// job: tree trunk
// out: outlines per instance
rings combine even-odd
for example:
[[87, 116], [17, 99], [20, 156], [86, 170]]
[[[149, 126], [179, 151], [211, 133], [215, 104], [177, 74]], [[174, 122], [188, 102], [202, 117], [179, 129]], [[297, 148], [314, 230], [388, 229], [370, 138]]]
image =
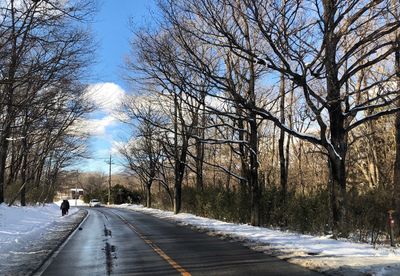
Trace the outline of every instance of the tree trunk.
[[20, 194], [21, 206], [26, 206], [26, 186], [25, 184], [27, 180], [26, 172], [27, 166], [27, 157], [25, 153], [24, 155], [24, 159], [22, 168], [21, 173], [22, 183], [20, 188], [21, 190]]
[[[226, 190], [229, 191], [230, 189], [231, 183], [231, 179], [232, 177], [230, 173], [229, 173], [227, 174], [226, 175]], [[228, 171], [231, 171], [232, 170], [233, 158], [233, 152], [231, 149], [229, 152], [229, 157], [230, 155], [229, 160]]]
[[5, 198], [4, 196], [5, 184], [4, 186], [5, 180], [5, 175], [6, 159], [7, 155], [6, 154], [7, 147], [5, 139], [2, 139], [0, 154], [0, 204], [4, 202]]
[[[288, 176], [286, 168], [287, 168], [286, 164], [285, 151], [284, 147], [285, 145], [285, 134], [284, 130], [280, 129], [280, 136], [278, 142], [278, 146], [280, 166], [280, 179], [281, 193], [283, 206], [287, 205], [286, 204], [287, 186], [287, 182]], [[285, 81], [284, 76], [285, 75], [281, 74], [280, 79], [280, 122], [285, 125]]]
[[2, 129], [3, 135], [1, 136], [0, 155], [0, 204], [5, 201], [4, 190], [5, 192], [6, 175], [5, 171], [8, 152], [8, 142], [7, 138], [9, 138], [11, 134], [11, 126], [14, 119], [13, 112], [13, 104], [14, 84], [18, 58], [17, 51], [18, 53], [17, 40], [14, 1], [10, 1], [11, 7], [10, 6], [11, 11], [12, 22], [11, 31], [11, 40], [12, 46], [11, 51], [9, 54], [11, 58], [7, 68], [4, 70], [8, 69], [7, 78], [8, 82], [2, 96], [6, 103], [5, 107], [2, 107], [3, 111], [5, 109], [4, 115], [5, 119]]
[[10, 124], [8, 118], [6, 118], [6, 122], [3, 126], [3, 134], [1, 137], [0, 159], [0, 204], [4, 202], [5, 202], [5, 197], [4, 190], [5, 192], [6, 174], [5, 172], [6, 168], [6, 162], [7, 158], [8, 146], [9, 140], [8, 142], [7, 137], [9, 137], [11, 130]]
[[249, 172], [248, 179], [251, 189], [251, 224], [254, 226], [258, 226], [261, 224], [260, 219], [260, 211], [261, 191], [258, 179], [258, 166], [259, 168], [258, 159], [258, 133], [257, 120], [256, 115], [252, 112], [250, 115], [250, 139], [249, 143], [251, 151], [250, 152], [250, 168]]
[[346, 182], [345, 159], [341, 158], [334, 153], [329, 153], [330, 175], [330, 189], [331, 203], [332, 213], [333, 231], [334, 237], [344, 237], [347, 235], [346, 218]]
[[198, 128], [197, 135], [199, 138], [196, 139], [196, 187], [198, 191], [203, 190], [204, 180], [203, 182], [203, 177], [204, 155], [204, 145], [201, 140], [204, 140], [204, 135], [205, 133], [204, 128], [206, 123], [205, 112], [205, 107], [204, 98], [202, 98], [202, 106], [200, 118], [200, 124], [198, 119], [199, 113], [198, 115], [198, 110], [195, 115], [195, 119], [196, 119]]
[[[175, 185], [174, 200], [174, 213], [177, 214], [181, 211], [181, 202], [182, 190], [181, 185], [180, 185], [176, 183]], [[177, 180], [176, 181], [177, 183]]]
[[247, 156], [243, 142], [245, 141], [245, 140], [244, 121], [242, 118], [242, 110], [239, 108], [237, 108], [237, 112], [238, 118], [237, 122], [238, 124], [238, 135], [239, 141], [243, 141], [239, 144], [240, 159], [241, 161], [241, 174], [242, 178], [240, 180], [240, 185], [242, 186], [246, 186], [246, 184], [247, 184], [245, 179], [248, 174], [247, 161], [246, 162]]
[[151, 183], [147, 183], [146, 186], [146, 207], [151, 208], [152, 201], [151, 196]]
[[[393, 192], [394, 197], [393, 201], [398, 217], [400, 217], [400, 112], [397, 112], [395, 122], [395, 142], [396, 152], [394, 166], [393, 182], [394, 190], [394, 194]], [[400, 88], [400, 35], [397, 31], [396, 37], [397, 45], [397, 49], [395, 53], [395, 65], [396, 69], [397, 87], [398, 91]], [[400, 107], [400, 100], [397, 101], [397, 106]]]
[[196, 145], [196, 187], [198, 191], [204, 190], [203, 189], [203, 173], [204, 153], [204, 144], [198, 139], [197, 138]]
[[[22, 135], [22, 150], [23, 160], [21, 172], [22, 183], [20, 197], [21, 202], [21, 206], [26, 206], [26, 185], [27, 181], [28, 153], [28, 145], [27, 130], [27, 126], [25, 126]], [[27, 112], [25, 118], [25, 123], [28, 121]]]
[[330, 127], [330, 132], [331, 146], [327, 142], [326, 147], [328, 151], [331, 170], [330, 169], [331, 189], [331, 195], [333, 227], [334, 236], [346, 236], [347, 232], [345, 224], [346, 220], [346, 174], [345, 161], [347, 149], [347, 137], [344, 126], [344, 116], [342, 112], [340, 97], [340, 87], [338, 79], [338, 67], [336, 63], [336, 56], [338, 39], [335, 33], [335, 20], [336, 6], [335, 1], [330, 0], [323, 3], [324, 7], [324, 19], [326, 27], [325, 34], [325, 62], [327, 82], [327, 98]]
[[177, 96], [178, 95], [174, 94], [174, 139], [175, 169], [174, 174], [175, 172], [174, 193], [174, 213], [177, 214], [180, 212], [181, 204], [181, 185], [180, 185], [178, 177], [179, 173], [179, 164], [178, 143], [178, 112], [178, 107]]
[[[174, 213], [177, 214], [181, 211], [182, 191], [182, 184], [184, 176], [186, 165], [186, 160], [188, 148], [188, 140], [190, 135], [182, 130], [182, 138], [181, 136], [182, 144], [180, 149], [180, 153], [179, 155], [178, 144], [178, 105], [177, 96], [175, 93], [174, 98], [174, 102], [175, 106], [174, 111], [174, 137], [175, 159], [175, 172], [174, 195]], [[183, 128], [186, 126], [180, 126]]]
[[331, 84], [335, 84], [328, 78], [328, 100], [330, 103], [329, 109], [331, 142], [332, 146], [327, 146], [328, 148], [329, 160], [331, 168], [330, 172], [332, 193], [331, 195], [332, 201], [333, 231], [338, 235], [346, 236], [346, 228], [345, 224], [346, 218], [346, 173], [345, 162], [347, 150], [347, 136], [344, 127], [344, 121], [340, 101], [338, 101], [339, 95], [340, 97], [339, 90]]
[[[284, 209], [286, 205], [287, 187], [288, 176], [287, 165], [287, 155], [285, 158], [285, 131], [282, 129], [280, 129], [280, 136], [278, 142], [278, 147], [280, 167], [280, 181], [282, 202]], [[283, 126], [285, 123], [285, 94], [286, 88], [285, 77], [282, 72], [280, 75], [280, 85], [279, 89], [280, 103], [280, 121]], [[287, 1], [283, 0], [281, 4], [282, 4], [282, 16], [280, 24], [280, 28], [282, 33], [286, 34], [286, 8]], [[287, 46], [284, 43], [283, 47], [286, 51]]]

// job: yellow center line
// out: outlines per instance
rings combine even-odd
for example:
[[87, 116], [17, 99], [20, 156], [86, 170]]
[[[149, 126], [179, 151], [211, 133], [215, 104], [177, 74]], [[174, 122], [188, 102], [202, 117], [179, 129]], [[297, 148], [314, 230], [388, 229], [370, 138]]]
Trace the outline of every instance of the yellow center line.
[[182, 276], [190, 276], [192, 275], [188, 272], [181, 266], [175, 261], [170, 257], [161, 249], [153, 242], [145, 237], [130, 223], [124, 218], [118, 214], [112, 212], [116, 215], [132, 230], [147, 244], [160, 256], [165, 260], [176, 270], [181, 273]]

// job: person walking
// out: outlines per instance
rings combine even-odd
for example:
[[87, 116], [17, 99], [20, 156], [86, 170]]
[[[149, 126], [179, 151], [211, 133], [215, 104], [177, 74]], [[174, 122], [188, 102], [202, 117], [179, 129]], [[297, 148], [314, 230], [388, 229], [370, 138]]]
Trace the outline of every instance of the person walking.
[[64, 199], [62, 203], [61, 204], [60, 208], [62, 212], [62, 216], [63, 216], [69, 213], [68, 212], [68, 211], [70, 207], [70, 205], [68, 201], [69, 200]]

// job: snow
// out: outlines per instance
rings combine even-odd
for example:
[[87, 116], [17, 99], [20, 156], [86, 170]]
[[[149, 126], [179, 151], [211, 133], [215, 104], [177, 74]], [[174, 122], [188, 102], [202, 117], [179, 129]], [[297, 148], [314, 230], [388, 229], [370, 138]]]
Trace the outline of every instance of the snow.
[[[4, 267], [7, 263], [9, 259], [15, 260], [18, 255], [30, 255], [34, 255], [40, 253], [40, 252], [33, 244], [41, 238], [46, 236], [51, 227], [58, 222], [62, 222], [69, 215], [73, 214], [79, 210], [77, 207], [71, 207], [67, 216], [63, 218], [59, 206], [61, 202], [57, 202], [58, 206], [56, 203], [51, 204], [21, 207], [19, 206], [13, 206], [9, 207], [5, 204], [0, 204], [0, 268], [5, 269], [9, 267]], [[75, 202], [70, 201], [71, 206], [74, 206]], [[26, 249], [31, 247], [31, 251]]]
[[[315, 270], [337, 275], [400, 275], [400, 248], [392, 248], [386, 245], [374, 246], [367, 244], [351, 242], [347, 240], [337, 240], [331, 239], [327, 236], [316, 236], [304, 235], [292, 232], [286, 232], [260, 227], [254, 227], [249, 225], [230, 223], [183, 213], [176, 215], [171, 212], [147, 208], [137, 205], [124, 204], [112, 206], [119, 208], [124, 208], [149, 214], [162, 219], [172, 220], [181, 225], [185, 225], [198, 229], [205, 230], [211, 235], [230, 238], [241, 241], [248, 247]], [[47, 234], [52, 225], [63, 222], [67, 218], [78, 210], [75, 206], [75, 200], [70, 201], [71, 208], [68, 216], [62, 217], [59, 208], [60, 203], [25, 207], [9, 207], [4, 204], [0, 205], [0, 271], [3, 263], [9, 262], [10, 258], [14, 261], [18, 258], [39, 254], [43, 248], [35, 247], [29, 250], [26, 244], [31, 241], [39, 239]], [[78, 205], [83, 205], [82, 201], [77, 201]]]
[[[36, 237], [41, 236], [52, 223], [63, 219], [59, 206], [61, 202], [58, 202], [58, 206], [56, 203], [43, 205], [22, 207], [16, 206], [9, 207], [4, 204], [0, 204], [0, 256], [12, 251], [18, 251], [20, 246], [24, 245], [25, 242], [36, 239]], [[70, 207], [69, 214], [75, 213], [79, 209], [75, 207]], [[75, 202], [70, 201], [71, 206], [74, 206]], [[1, 257], [0, 258], [0, 264], [1, 262]]]

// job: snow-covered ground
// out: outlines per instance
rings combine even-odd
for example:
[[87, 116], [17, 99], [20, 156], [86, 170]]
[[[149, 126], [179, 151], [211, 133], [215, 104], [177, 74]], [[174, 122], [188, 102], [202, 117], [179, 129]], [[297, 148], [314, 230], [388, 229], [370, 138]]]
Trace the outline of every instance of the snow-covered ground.
[[[211, 235], [215, 235], [240, 240], [251, 248], [277, 256], [290, 262], [333, 275], [400, 275], [400, 248], [391, 248], [387, 246], [379, 246], [375, 247], [371, 245], [351, 242], [343, 240], [334, 240], [327, 237], [317, 237], [288, 232], [284, 232], [241, 224], [228, 223], [184, 213], [175, 215], [171, 212], [146, 208], [136, 205], [120, 205], [112, 207], [125, 208], [149, 214], [164, 219], [172, 220], [180, 224], [207, 231]], [[0, 275], [9, 275], [6, 269], [21, 269], [11, 267], [20, 259], [20, 268], [26, 258], [35, 258], [39, 254], [45, 255], [43, 251], [49, 252], [50, 248], [46, 248], [50, 238], [50, 233], [55, 233], [70, 219], [69, 226], [72, 230], [72, 214], [77, 212], [78, 208], [74, 207], [76, 201], [70, 201], [71, 208], [68, 216], [62, 217], [58, 204], [51, 204], [43, 206], [17, 207], [9, 207], [5, 205], [0, 205]], [[59, 240], [58, 236], [53, 234], [53, 240]], [[34, 243], [41, 238], [42, 243]], [[76, 205], [83, 205], [81, 201]]]
[[[70, 201], [71, 207], [67, 216], [63, 217], [59, 208], [60, 202], [51, 204], [21, 207], [17, 206], [8, 207], [6, 204], [0, 204], [0, 275], [15, 275], [14, 272], [19, 271], [27, 266], [24, 262], [28, 260], [35, 260], [31, 263], [40, 263], [45, 256], [57, 245], [48, 240], [52, 237], [57, 240], [55, 242], [59, 243], [61, 238], [70, 232], [71, 228], [75, 226], [73, 216], [79, 209], [74, 207], [75, 201]], [[19, 272], [19, 275], [24, 275], [24, 272]], [[28, 269], [35, 269], [33, 266]], [[27, 272], [31, 271], [26, 268]]]
[[167, 219], [175, 221], [182, 225], [188, 225], [198, 229], [206, 230], [211, 234], [235, 239], [243, 241], [246, 245], [256, 250], [265, 252], [286, 260], [292, 263], [298, 264], [312, 269], [334, 275], [400, 275], [400, 248], [392, 248], [388, 246], [373, 246], [368, 244], [356, 243], [344, 240], [335, 240], [328, 237], [303, 235], [291, 232], [285, 232], [259, 227], [254, 227], [249, 225], [229, 223], [197, 216], [191, 214], [183, 213], [176, 215], [171, 212], [147, 208], [142, 206], [125, 204], [113, 207], [125, 208], [149, 214], [163, 219]]
[[[18, 245], [41, 235], [52, 222], [63, 219], [59, 206], [55, 202], [55, 204], [21, 207], [15, 206], [9, 207], [4, 204], [0, 204], [0, 254], [1, 254], [10, 250], [17, 250]], [[71, 207], [68, 214], [72, 214], [79, 209], [75, 207]]]

